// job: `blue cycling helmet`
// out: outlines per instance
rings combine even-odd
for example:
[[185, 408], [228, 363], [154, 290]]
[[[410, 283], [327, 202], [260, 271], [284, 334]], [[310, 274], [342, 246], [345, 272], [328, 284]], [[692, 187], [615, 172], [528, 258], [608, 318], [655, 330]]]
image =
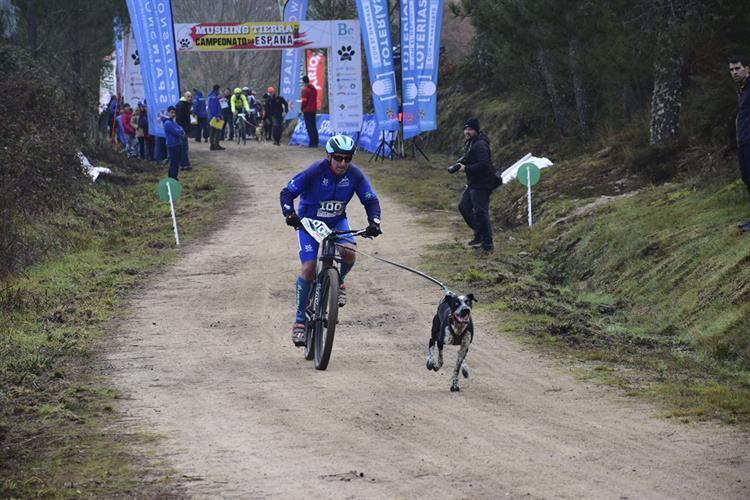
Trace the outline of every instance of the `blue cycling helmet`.
[[330, 154], [338, 154], [353, 155], [356, 149], [354, 141], [346, 135], [339, 134], [331, 137], [326, 144], [326, 151]]

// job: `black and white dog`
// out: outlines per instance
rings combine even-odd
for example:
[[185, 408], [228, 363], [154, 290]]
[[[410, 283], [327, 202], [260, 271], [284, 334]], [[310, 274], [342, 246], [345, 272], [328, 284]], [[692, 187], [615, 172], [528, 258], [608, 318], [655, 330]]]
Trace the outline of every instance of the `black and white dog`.
[[[456, 364], [453, 373], [451, 391], [455, 392], [460, 391], [458, 380], [458, 374], [460, 370], [465, 379], [469, 377], [469, 371], [465, 359], [470, 345], [473, 339], [473, 323], [471, 315], [472, 304], [477, 301], [473, 294], [463, 295], [458, 295], [448, 292], [440, 303], [433, 319], [431, 335], [428, 346], [426, 366], [428, 370], [438, 371], [443, 366], [443, 345], [460, 345]], [[433, 349], [437, 343], [438, 353], [437, 362], [434, 358]]]

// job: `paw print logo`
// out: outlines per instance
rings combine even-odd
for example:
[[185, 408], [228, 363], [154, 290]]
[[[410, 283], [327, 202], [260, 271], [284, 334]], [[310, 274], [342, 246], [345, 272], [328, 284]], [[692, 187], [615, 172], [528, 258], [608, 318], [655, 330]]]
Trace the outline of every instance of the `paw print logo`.
[[138, 50], [136, 49], [135, 53], [131, 55], [131, 57], [134, 61], [134, 65], [139, 65], [140, 63], [140, 58]]
[[179, 40], [180, 48], [183, 49], [187, 49], [191, 48], [192, 44], [192, 43], [191, 39], [186, 37]]
[[338, 51], [338, 53], [340, 57], [340, 61], [351, 61], [352, 57], [355, 53], [351, 46], [342, 46]]

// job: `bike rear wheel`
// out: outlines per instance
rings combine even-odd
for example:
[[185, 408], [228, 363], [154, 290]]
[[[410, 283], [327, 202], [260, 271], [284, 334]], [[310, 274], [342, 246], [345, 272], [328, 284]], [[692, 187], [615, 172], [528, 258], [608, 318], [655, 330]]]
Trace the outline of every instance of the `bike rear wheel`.
[[321, 282], [319, 301], [317, 305], [314, 337], [315, 357], [315, 368], [319, 370], [325, 370], [330, 360], [338, 314], [339, 275], [335, 268], [329, 268], [324, 271]]

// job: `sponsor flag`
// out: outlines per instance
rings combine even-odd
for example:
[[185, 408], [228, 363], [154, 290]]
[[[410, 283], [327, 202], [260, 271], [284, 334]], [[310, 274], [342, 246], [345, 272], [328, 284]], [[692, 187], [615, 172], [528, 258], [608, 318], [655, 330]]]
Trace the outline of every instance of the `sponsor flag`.
[[[388, 0], [357, 0], [358, 15], [364, 44], [374, 107], [379, 127], [388, 130], [398, 130], [398, 104], [389, 17]], [[346, 46], [338, 49], [339, 54], [346, 50]]]
[[330, 22], [331, 32], [331, 48], [328, 59], [328, 105], [331, 116], [331, 127], [337, 133], [356, 132], [361, 128], [362, 120], [362, 79], [360, 34], [359, 23], [355, 20], [337, 20]]
[[417, 97], [418, 104], [417, 117], [419, 124], [419, 130], [422, 132], [437, 129], [437, 123], [436, 108], [437, 98], [438, 68], [443, 4], [442, 0], [407, 0], [413, 7], [415, 33], [417, 33], [414, 39], [414, 59], [416, 75]]
[[113, 23], [114, 32], [115, 58], [116, 88], [116, 93], [119, 99], [121, 95], [121, 86], [124, 67], [124, 52], [123, 27], [120, 16], [115, 16]]
[[166, 115], [167, 107], [176, 104], [180, 97], [179, 78], [176, 55], [172, 13], [170, 0], [126, 0], [137, 45], [142, 78], [144, 83], [146, 99], [148, 107], [149, 134], [165, 137], [160, 118]]
[[[281, 56], [279, 94], [287, 100], [289, 107], [288, 119], [294, 118], [300, 111], [298, 101], [300, 97], [300, 76], [303, 51], [292, 49], [283, 49]], [[307, 12], [308, 4], [308, 0], [288, 0], [284, 6], [283, 17], [283, 21], [289, 22], [296, 21], [305, 20]]]
[[134, 35], [129, 30], [124, 38], [125, 44], [125, 58], [124, 71], [121, 89], [124, 101], [128, 103], [133, 107], [146, 99], [144, 86], [140, 68], [140, 57]]
[[317, 110], [323, 110], [323, 92], [326, 82], [325, 78], [326, 73], [325, 68], [326, 57], [322, 52], [313, 50], [307, 50], [307, 65], [306, 63], [307, 69], [306, 73], [311, 83], [317, 90]]
[[415, 45], [417, 36], [415, 24], [417, 1], [406, 0], [401, 3], [401, 47], [402, 79], [402, 111], [403, 139], [408, 139], [420, 133], [418, 107], [417, 99], [418, 94]]

